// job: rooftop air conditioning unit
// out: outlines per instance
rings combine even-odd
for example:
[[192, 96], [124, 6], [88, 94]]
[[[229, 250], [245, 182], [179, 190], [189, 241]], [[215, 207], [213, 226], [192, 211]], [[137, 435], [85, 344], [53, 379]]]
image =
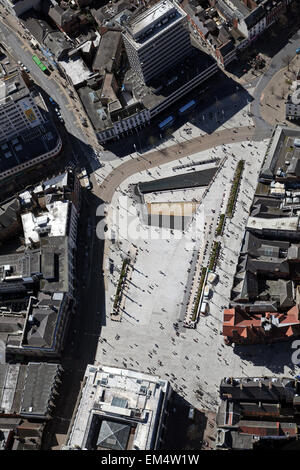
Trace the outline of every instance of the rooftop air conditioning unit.
[[140, 395], [145, 395], [147, 394], [147, 390], [146, 386], [141, 386], [139, 392]]

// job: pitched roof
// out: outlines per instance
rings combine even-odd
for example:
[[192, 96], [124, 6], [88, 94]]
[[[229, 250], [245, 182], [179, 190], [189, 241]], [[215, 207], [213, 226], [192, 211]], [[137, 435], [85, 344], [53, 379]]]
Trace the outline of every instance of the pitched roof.
[[128, 440], [130, 432], [130, 426], [126, 424], [111, 421], [103, 420], [100, 429], [97, 442], [97, 446], [102, 446], [100, 447], [108, 448], [114, 450], [126, 450]]

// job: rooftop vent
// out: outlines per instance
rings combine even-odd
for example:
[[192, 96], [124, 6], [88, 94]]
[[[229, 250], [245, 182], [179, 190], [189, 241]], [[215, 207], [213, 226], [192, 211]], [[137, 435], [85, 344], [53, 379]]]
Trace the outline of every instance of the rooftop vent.
[[142, 385], [140, 388], [139, 393], [141, 395], [146, 395], [147, 393], [147, 387]]

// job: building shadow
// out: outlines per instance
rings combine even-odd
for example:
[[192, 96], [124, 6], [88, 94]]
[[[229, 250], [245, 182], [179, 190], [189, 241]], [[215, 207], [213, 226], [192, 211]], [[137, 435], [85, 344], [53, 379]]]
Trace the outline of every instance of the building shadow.
[[[186, 124], [190, 123], [204, 133], [211, 134], [221, 128], [222, 126], [226, 128], [226, 123], [235, 115], [253, 101], [253, 97], [248, 93], [247, 89], [238, 84], [220, 70], [214, 77], [192, 91], [181, 99], [177, 101], [164, 112], [151, 120], [151, 125], [144, 128], [139, 131], [131, 130], [131, 134], [122, 139], [112, 142], [108, 142], [104, 144], [105, 149], [115, 154], [120, 158], [136, 151], [142, 154], [151, 150], [155, 150], [156, 146], [165, 142], [169, 141], [174, 144], [178, 143], [172, 134]], [[191, 111], [181, 116], [178, 110], [191, 100], [195, 100], [196, 104]], [[159, 129], [159, 125], [163, 120], [170, 116], [174, 116], [174, 120], [171, 127], [163, 131]], [[187, 141], [194, 137], [183, 131], [181, 134], [182, 146]], [[204, 93], [202, 91], [208, 87], [208, 90]]]
[[279, 342], [267, 345], [260, 345], [256, 344], [252, 345], [234, 345], [234, 353], [238, 355], [247, 366], [249, 362], [256, 366], [264, 367], [270, 371], [270, 375], [284, 372], [284, 368], [289, 367], [293, 372], [295, 369], [295, 365], [292, 361], [292, 354], [296, 350], [292, 348], [292, 341], [287, 341], [283, 342]]
[[[251, 43], [251, 47], [242, 52], [240, 56], [240, 60], [231, 62], [227, 68], [229, 72], [240, 78], [245, 72], [245, 68], [248, 73], [250, 68], [249, 61], [259, 54], [263, 54], [271, 59], [287, 45], [291, 41], [291, 37], [295, 41], [300, 38], [298, 31], [300, 26], [299, 19], [300, 7], [299, 2], [294, 2], [293, 8], [288, 8], [287, 15], [283, 15], [273, 24], [271, 28], [267, 30], [255, 40]], [[265, 68], [262, 70], [263, 74], [266, 70]], [[271, 65], [271, 69], [276, 67]], [[256, 78], [254, 74], [252, 78]]]
[[173, 391], [172, 398], [169, 404], [168, 413], [168, 417], [161, 447], [162, 450], [200, 450], [202, 447], [203, 438], [207, 423], [207, 418], [204, 412], [194, 408], [193, 418], [188, 416], [191, 408], [190, 404], [181, 396], [177, 392]]

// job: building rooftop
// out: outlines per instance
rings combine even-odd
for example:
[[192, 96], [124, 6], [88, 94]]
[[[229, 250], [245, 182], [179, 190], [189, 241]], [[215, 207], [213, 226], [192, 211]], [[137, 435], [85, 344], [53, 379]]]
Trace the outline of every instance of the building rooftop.
[[51, 121], [46, 121], [42, 124], [25, 130], [19, 133], [18, 136], [12, 137], [8, 140], [2, 140], [0, 143], [0, 172], [5, 175], [5, 171], [13, 168], [21, 164], [28, 163], [32, 160], [55, 149], [59, 143], [60, 139], [59, 135], [54, 125]]
[[296, 139], [296, 144], [300, 134], [298, 130], [288, 127], [281, 126], [277, 125], [274, 131], [263, 163], [261, 172], [259, 177], [259, 181], [263, 182], [275, 179], [279, 181], [286, 181], [288, 176], [289, 166], [293, 159], [299, 159], [300, 157], [299, 147], [294, 143]]
[[0, 80], [0, 105], [3, 105], [12, 101], [16, 102], [28, 95], [28, 90], [22, 77], [17, 71], [15, 74], [12, 74]]
[[168, 0], [162, 0], [133, 18], [128, 23], [127, 30], [136, 44], [144, 44], [155, 36], [159, 34], [177, 21], [186, 17], [185, 12], [174, 3]]
[[4, 414], [8, 415], [12, 414], [16, 417], [46, 418], [49, 412], [49, 405], [52, 395], [52, 391], [54, 387], [61, 367], [57, 364], [35, 362], [27, 365], [15, 364], [0, 364], [0, 415]]
[[271, 218], [253, 217], [250, 216], [248, 219], [246, 228], [249, 230], [254, 229], [252, 230], [257, 230], [262, 232], [266, 230], [285, 231], [299, 231], [299, 216], [291, 217], [275, 217]]
[[112, 73], [114, 66], [116, 56], [117, 58], [117, 53], [120, 47], [122, 40], [121, 31], [110, 30], [105, 32], [101, 37], [100, 43], [95, 56], [93, 63], [93, 70], [98, 71], [102, 75], [106, 72]]
[[38, 11], [32, 9], [27, 11], [27, 12], [20, 16], [20, 20], [38, 42], [40, 44], [45, 46], [49, 49], [56, 59], [60, 58], [66, 55], [72, 48], [71, 42], [67, 41], [65, 36], [62, 31], [55, 30], [44, 20], [42, 16]]
[[[17, 199], [20, 205], [19, 211], [23, 229], [24, 246], [20, 247], [12, 253], [0, 255], [0, 310], [1, 314], [0, 323], [0, 342], [10, 351], [16, 352], [14, 348], [20, 348], [20, 353], [35, 349], [45, 351], [56, 350], [57, 344], [57, 325], [61, 320], [62, 310], [72, 299], [73, 272], [69, 266], [73, 266], [71, 247], [75, 244], [74, 225], [70, 218], [75, 217], [76, 198], [75, 193], [76, 180], [75, 176], [65, 173], [43, 182], [38, 186], [30, 188]], [[20, 235], [18, 226], [10, 237]], [[5, 242], [1, 250], [5, 252]], [[70, 241], [70, 226], [72, 230]]]
[[297, 438], [298, 430], [297, 422], [299, 387], [299, 381], [287, 378], [263, 377], [247, 377], [239, 378], [227, 377], [222, 380], [220, 386], [220, 396], [221, 400], [216, 419], [216, 423], [218, 427], [216, 444], [217, 448], [223, 447], [231, 449], [252, 449], [257, 446], [262, 447], [269, 442], [274, 444]]
[[62, 237], [67, 234], [68, 214], [70, 202], [68, 201], [54, 201], [54, 202], [46, 205], [47, 211], [43, 212], [42, 215], [35, 216], [32, 212], [28, 212], [21, 215], [25, 241], [25, 245], [31, 245], [32, 242], [37, 243], [39, 242], [39, 234], [43, 232], [47, 232], [49, 237]]
[[159, 377], [129, 370], [103, 366], [97, 366], [88, 365], [85, 375], [85, 383], [68, 443], [68, 448], [78, 447], [92, 449], [90, 448], [122, 450], [127, 449], [149, 449], [154, 448], [155, 434], [155, 428], [158, 424], [163, 398], [167, 394], [168, 382], [160, 380]]
[[68, 57], [60, 61], [60, 65], [64, 68], [65, 72], [70, 78], [74, 86], [78, 86], [85, 81], [88, 80], [94, 76], [94, 72], [90, 71], [89, 69], [79, 54], [75, 55], [72, 55], [72, 58]]

